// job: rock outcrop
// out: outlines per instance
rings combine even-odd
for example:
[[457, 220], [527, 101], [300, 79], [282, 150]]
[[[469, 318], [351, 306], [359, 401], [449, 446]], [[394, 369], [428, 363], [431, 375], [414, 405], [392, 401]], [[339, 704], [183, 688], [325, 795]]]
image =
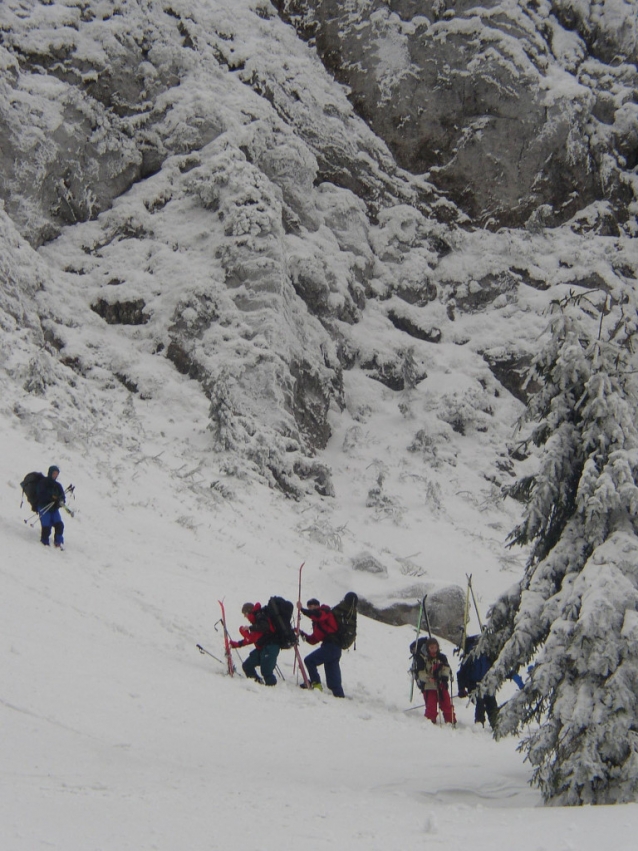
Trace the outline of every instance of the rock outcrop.
[[426, 176], [460, 206], [474, 222], [488, 227], [521, 226], [540, 208], [546, 208], [546, 224], [559, 225], [596, 200], [608, 200], [612, 217], [597, 227], [619, 231], [632, 217], [631, 205], [637, 195], [634, 170], [638, 160], [638, 107], [636, 100], [638, 41], [635, 24], [638, 11], [636, 0], [574, 3], [569, 0], [541, 2], [450, 0], [387, 0], [345, 4], [336, 0], [278, 0], [279, 13], [315, 44], [327, 68], [349, 87], [351, 103], [370, 126], [387, 143], [401, 167]]

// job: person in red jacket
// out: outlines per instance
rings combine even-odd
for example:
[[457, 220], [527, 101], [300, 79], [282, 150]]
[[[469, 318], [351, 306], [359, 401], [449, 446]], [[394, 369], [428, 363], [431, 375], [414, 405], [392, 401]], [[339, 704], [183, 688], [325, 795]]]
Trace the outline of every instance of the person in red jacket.
[[[242, 608], [242, 612], [251, 626], [240, 626], [239, 630], [243, 640], [230, 642], [232, 648], [254, 645], [254, 648], [242, 664], [243, 671], [247, 678], [251, 678], [268, 686], [273, 686], [277, 684], [277, 679], [274, 673], [280, 648], [273, 625], [267, 613], [262, 607], [260, 603], [245, 603]], [[257, 676], [256, 667], [260, 667], [262, 677]]]
[[339, 663], [342, 651], [337, 641], [338, 624], [330, 608], [326, 605], [321, 605], [317, 599], [313, 598], [307, 601], [307, 608], [303, 608], [299, 602], [297, 605], [301, 612], [312, 621], [313, 630], [310, 635], [302, 631], [301, 636], [311, 645], [322, 643], [319, 648], [305, 657], [304, 661], [312, 688], [322, 689], [321, 680], [318, 670], [318, 665], [323, 665], [326, 678], [326, 684], [335, 697], [344, 698], [344, 694]]

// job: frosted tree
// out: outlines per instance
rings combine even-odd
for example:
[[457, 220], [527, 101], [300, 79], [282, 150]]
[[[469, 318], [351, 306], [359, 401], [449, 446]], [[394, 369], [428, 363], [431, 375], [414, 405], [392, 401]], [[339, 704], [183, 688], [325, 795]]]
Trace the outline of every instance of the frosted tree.
[[561, 804], [609, 803], [638, 800], [638, 454], [637, 401], [634, 348], [637, 330], [635, 305], [614, 305], [607, 296], [598, 307], [589, 299], [571, 297], [552, 305], [548, 341], [533, 363], [531, 375], [540, 387], [529, 403], [527, 419], [535, 423], [529, 440], [540, 448], [538, 470], [532, 481], [522, 522], [511, 532], [510, 543], [531, 546], [524, 578], [499, 599], [490, 610], [483, 645], [497, 660], [484, 682], [484, 690], [494, 692], [511, 672], [531, 665], [524, 687], [502, 707], [495, 735], [524, 734], [520, 746], [534, 769], [532, 780], [549, 803]]

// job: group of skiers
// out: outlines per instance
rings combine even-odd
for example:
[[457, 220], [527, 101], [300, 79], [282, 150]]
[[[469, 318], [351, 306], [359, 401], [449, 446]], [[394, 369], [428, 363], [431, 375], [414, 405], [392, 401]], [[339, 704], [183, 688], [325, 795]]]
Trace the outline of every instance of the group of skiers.
[[[299, 637], [308, 644], [320, 646], [302, 660], [305, 667], [303, 688], [323, 689], [318, 668], [323, 665], [327, 688], [338, 698], [344, 698], [340, 665], [342, 650], [351, 645], [356, 634], [357, 595], [350, 591], [339, 606], [350, 615], [339, 623], [333, 609], [314, 598], [308, 600], [305, 607], [297, 603], [298, 612], [308, 618], [313, 626], [309, 633], [298, 628], [288, 641], [282, 639], [280, 624], [282, 620], [272, 603], [263, 607], [260, 603], [245, 603], [241, 610], [249, 625], [238, 627], [242, 640], [234, 641], [227, 635], [229, 648], [254, 647], [242, 665], [246, 677], [269, 686], [277, 685], [276, 669], [280, 648], [295, 646]], [[456, 724], [456, 717], [450, 693], [452, 678], [451, 667], [436, 638], [431, 636], [413, 642], [410, 648], [412, 659], [411, 673], [424, 698], [426, 718], [436, 724], [440, 710], [446, 723]], [[64, 544], [64, 525], [59, 511], [66, 501], [65, 491], [58, 479], [60, 468], [51, 464], [46, 475], [31, 473], [21, 484], [30, 503], [39, 516], [41, 527], [40, 543], [50, 547], [50, 535], [54, 529], [54, 546], [62, 549]], [[484, 725], [486, 719], [494, 727], [499, 706], [494, 695], [481, 695], [478, 686], [491, 665], [488, 657], [476, 651], [479, 636], [468, 636], [463, 647], [463, 660], [457, 675], [459, 697], [469, 697], [475, 702], [475, 721]], [[293, 606], [280, 598], [273, 598], [285, 605]]]
[[[357, 627], [348, 626], [352, 621], [356, 622], [356, 612], [357, 596], [349, 591], [340, 605], [351, 612], [350, 617], [339, 623], [332, 609], [315, 598], [310, 598], [304, 608], [299, 600], [297, 610], [311, 621], [312, 629], [310, 633], [299, 629], [298, 634], [301, 639], [311, 645], [321, 645], [303, 659], [306, 675], [300, 687], [324, 690], [318, 668], [323, 665], [327, 686], [335, 697], [344, 698], [340, 665], [342, 651], [354, 638], [349, 632]], [[233, 649], [249, 646], [254, 648], [241, 665], [246, 677], [273, 687], [277, 682], [275, 671], [280, 650], [282, 646], [281, 629], [276, 622], [278, 614], [271, 603], [267, 606], [249, 602], [242, 605], [242, 613], [250, 625], [238, 627], [242, 637], [240, 641], [229, 640], [229, 646]], [[285, 646], [296, 646], [296, 633], [287, 644], [284, 640]], [[256, 672], [259, 667], [261, 676]]]
[[[338, 698], [344, 698], [340, 662], [344, 643], [341, 624], [332, 609], [315, 598], [310, 598], [305, 607], [298, 601], [297, 610], [311, 621], [313, 631], [309, 633], [298, 628], [298, 637], [309, 644], [320, 646], [303, 659], [306, 673], [301, 688], [323, 689], [319, 668], [323, 665], [327, 688]], [[266, 606], [250, 602], [243, 605], [242, 612], [249, 625], [240, 626], [241, 641], [228, 640], [231, 649], [253, 646], [252, 650], [241, 666], [246, 677], [269, 686], [277, 685], [275, 672], [279, 653], [282, 646], [281, 635], [276, 623], [277, 611], [271, 602]], [[440, 711], [445, 722], [454, 725], [456, 718], [451, 696], [453, 677], [451, 667], [436, 638], [432, 636], [415, 641], [411, 646], [413, 679], [424, 696], [425, 717], [436, 724]], [[485, 725], [486, 716], [492, 728], [495, 724], [498, 706], [494, 695], [481, 695], [477, 687], [490, 666], [487, 656], [476, 652], [479, 635], [466, 638], [463, 659], [457, 675], [459, 697], [469, 697], [475, 702], [475, 722]], [[357, 596], [350, 591], [339, 606], [348, 605], [356, 611]], [[283, 646], [296, 646], [297, 636], [296, 631], [289, 643]]]

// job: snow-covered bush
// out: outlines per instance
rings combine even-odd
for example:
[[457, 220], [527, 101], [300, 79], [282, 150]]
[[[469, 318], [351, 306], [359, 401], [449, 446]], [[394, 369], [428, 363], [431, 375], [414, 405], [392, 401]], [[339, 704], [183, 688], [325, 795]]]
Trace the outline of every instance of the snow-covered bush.
[[441, 398], [438, 414], [440, 418], [451, 426], [454, 431], [461, 435], [465, 435], [473, 430], [485, 432], [488, 428], [489, 419], [493, 414], [491, 401], [486, 393], [476, 388], [469, 388], [464, 391], [444, 394]]

